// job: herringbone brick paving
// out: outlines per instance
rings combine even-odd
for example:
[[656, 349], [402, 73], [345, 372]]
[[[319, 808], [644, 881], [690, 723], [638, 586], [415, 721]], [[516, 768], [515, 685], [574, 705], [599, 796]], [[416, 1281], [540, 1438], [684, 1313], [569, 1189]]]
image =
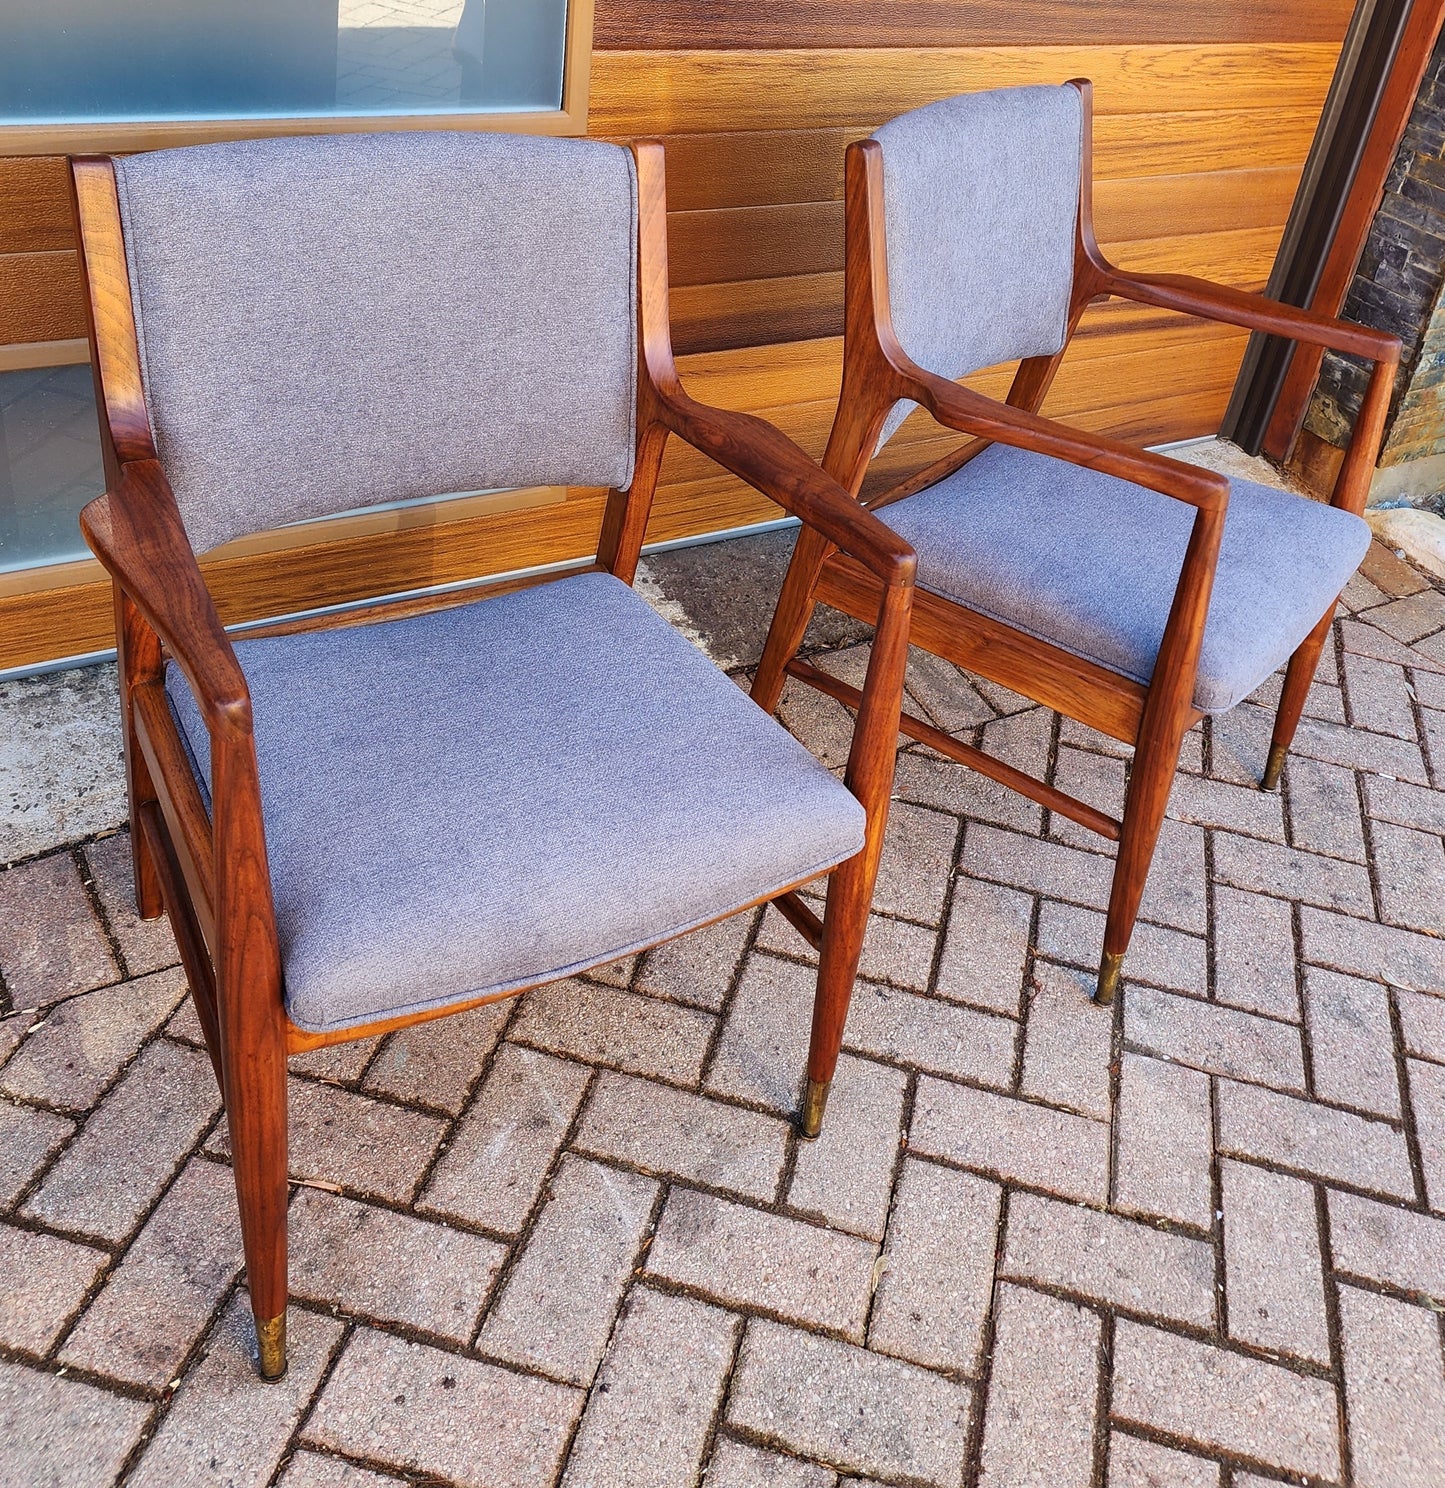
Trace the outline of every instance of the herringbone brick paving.
[[[290, 1488], [417, 1482], [535, 1488], [825, 1488], [842, 1483], [1037, 1488], [1259, 1488], [1266, 1483], [1414, 1488], [1445, 1481], [1445, 597], [1378, 548], [1349, 590], [1279, 797], [1257, 792], [1276, 687], [1191, 737], [1117, 1007], [1089, 1003], [1110, 869], [1096, 839], [916, 747], [906, 749], [872, 928], [824, 1139], [804, 1145], [793, 1132], [811, 994], [810, 953], [777, 914], [750, 914], [581, 980], [474, 1014], [294, 1060], [291, 1369], [279, 1386], [255, 1380], [223, 1116], [167, 930], [132, 916], [124, 834], [88, 840], [10, 866], [0, 884], [0, 1481], [7, 1485], [277, 1484]], [[921, 656], [910, 682], [916, 703], [939, 723], [1118, 810], [1126, 750]], [[843, 710], [801, 688], [784, 700], [788, 723], [835, 766], [849, 737]], [[820, 661], [851, 675], [861, 655], [844, 644]]]

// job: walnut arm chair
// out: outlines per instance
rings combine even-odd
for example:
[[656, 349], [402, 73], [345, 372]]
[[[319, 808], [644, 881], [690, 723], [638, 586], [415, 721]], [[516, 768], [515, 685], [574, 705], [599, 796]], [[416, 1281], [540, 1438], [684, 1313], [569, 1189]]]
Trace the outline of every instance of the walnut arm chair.
[[[261, 1375], [276, 1379], [285, 1369], [288, 1054], [382, 1033], [561, 979], [762, 902], [774, 902], [821, 951], [816, 1021], [839, 1028], [856, 969], [886, 819], [915, 563], [911, 549], [766, 422], [694, 403], [680, 385], [669, 336], [662, 148], [478, 134], [406, 133], [227, 144], [73, 163], [109, 489], [81, 517], [86, 539], [112, 575], [138, 909], [172, 922], [227, 1112]], [[665, 444], [675, 433], [851, 553], [879, 584], [879, 637], [845, 780], [841, 783], [631, 590]], [[399, 498], [538, 483], [609, 487], [596, 562], [587, 570], [440, 604], [397, 603], [330, 626], [277, 624], [233, 641], [222, 626], [195, 555], [242, 533]], [[828, 874], [823, 920], [794, 891]], [[814, 1082], [803, 1115], [816, 1133], [826, 1091]]]
[[[1119, 844], [1095, 999], [1110, 1003], [1118, 985], [1185, 732], [1205, 715], [1226, 711], [1289, 661], [1262, 786], [1275, 789], [1341, 590], [1367, 549], [1371, 534], [1361, 517], [1399, 355], [1396, 338], [1193, 278], [1123, 273], [1098, 248], [1091, 219], [1091, 85], [1081, 82], [962, 96], [904, 115], [849, 148], [846, 163], [846, 313], [843, 383], [824, 468], [858, 498], [872, 457], [915, 404], [968, 441], [867, 504], [916, 549], [918, 564], [912, 643], [1135, 747], [1121, 822], [905, 714], [902, 731]], [[1109, 296], [1338, 349], [1375, 363], [1360, 417], [1329, 505], [1226, 477], [1044, 419], [1038, 412], [1086, 305]], [[856, 707], [859, 694], [796, 657], [810, 614], [819, 600], [865, 620], [878, 599], [877, 583], [821, 534], [799, 537], [752, 693], [764, 708], [774, 709], [788, 674]], [[1005, 404], [958, 385], [956, 378], [1016, 358], [1020, 362]]]

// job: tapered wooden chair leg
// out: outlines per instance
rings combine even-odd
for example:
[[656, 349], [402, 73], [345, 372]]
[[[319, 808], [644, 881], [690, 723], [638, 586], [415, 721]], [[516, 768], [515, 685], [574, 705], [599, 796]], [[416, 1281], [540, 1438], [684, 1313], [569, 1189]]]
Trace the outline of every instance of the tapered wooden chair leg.
[[117, 666], [120, 678], [122, 736], [126, 768], [133, 883], [138, 917], [145, 921], [158, 918], [165, 910], [158, 870], [151, 848], [141, 828], [140, 811], [142, 803], [156, 800], [156, 791], [136, 733], [130, 688], [140, 684], [162, 680], [164, 673], [160, 642], [118, 583], [114, 587], [114, 609], [117, 644]]
[[1112, 1004], [1122, 978], [1122, 966], [1130, 942], [1178, 762], [1179, 736], [1136, 751], [1105, 927], [1104, 946], [1094, 998], [1100, 1005]]
[[1287, 668], [1261, 788], [1268, 791], [1277, 790], [1285, 761], [1302, 713], [1334, 616], [1332, 607], [1291, 657]]
[[820, 569], [828, 551], [828, 542], [811, 528], [804, 527], [800, 531], [751, 691], [752, 698], [768, 713], [775, 712], [784, 682], [784, 670], [799, 649], [816, 605], [814, 597]]
[[839, 867], [830, 878], [807, 1068], [807, 1078], [799, 1123], [802, 1136], [812, 1139], [819, 1135], [838, 1058], [867, 923], [875, 867], [868, 862], [869, 854], [862, 852]]
[[132, 854], [132, 877], [138, 919], [153, 920], [159, 918], [165, 911], [157, 868], [149, 846], [144, 840], [134, 806], [130, 818], [130, 842]]
[[249, 1062], [245, 1078], [229, 1078], [227, 1107], [249, 1292], [255, 1322], [258, 1351], [258, 1373], [267, 1381], [279, 1380], [286, 1372], [287, 1245], [288, 1168], [284, 1050], [278, 1048], [275, 1053]]

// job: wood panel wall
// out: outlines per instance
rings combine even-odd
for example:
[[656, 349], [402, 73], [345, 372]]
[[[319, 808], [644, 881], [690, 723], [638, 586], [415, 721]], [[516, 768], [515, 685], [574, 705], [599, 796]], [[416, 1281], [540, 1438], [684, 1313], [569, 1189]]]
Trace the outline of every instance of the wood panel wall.
[[[782, 0], [765, 7], [740, 7], [723, 0], [600, 0], [595, 41], [590, 130], [613, 138], [655, 132], [668, 144], [673, 321], [678, 347], [743, 406], [772, 418], [816, 455], [825, 437], [838, 378], [842, 251], [841, 165], [844, 146], [898, 113], [960, 91], [1088, 76], [1094, 80], [1096, 206], [1101, 239], [1122, 265], [1197, 274], [1260, 289], [1269, 274], [1352, 8], [1346, 0], [1179, 5], [1157, 0], [1018, 0], [1010, 5], [963, 0]], [[1247, 338], [1235, 332], [1109, 305], [1092, 312], [1046, 407], [1049, 413], [1143, 441], [1160, 442], [1213, 432], [1223, 413]], [[919, 413], [889, 446], [888, 461], [900, 468], [921, 464], [949, 443]], [[673, 451], [660, 501], [695, 500], [704, 475], [693, 457]], [[981, 375], [980, 386], [1005, 386], [1004, 370]], [[761, 374], [773, 366], [790, 368], [787, 382]], [[766, 511], [740, 499], [736, 511]]]
[[[862, 0], [775, 0], [745, 7], [730, 0], [597, 0], [588, 132], [604, 138], [662, 137], [668, 149], [672, 315], [684, 376], [695, 395], [763, 414], [820, 455], [837, 392], [840, 360], [843, 148], [897, 113], [958, 92], [1084, 76], [1094, 79], [1096, 201], [1101, 242], [1123, 266], [1199, 274], [1251, 289], [1266, 282], [1351, 13], [1351, 0]], [[425, 542], [366, 540], [289, 550], [283, 562], [248, 559], [217, 563], [212, 579], [228, 620], [590, 554], [601, 514], [599, 493], [576, 491], [561, 505], [430, 528]], [[1219, 423], [1245, 346], [1244, 335], [1129, 307], [1105, 306], [1091, 312], [1045, 411], [1147, 443], [1211, 433]], [[0, 158], [0, 346], [67, 340], [83, 333], [63, 160]], [[0, 601], [0, 667], [107, 646], [109, 613], [92, 570], [79, 568]], [[670, 450], [650, 536], [659, 540], [769, 519], [777, 510], [684, 449]], [[916, 414], [885, 451], [889, 471], [912, 469], [950, 443]], [[1002, 391], [1010, 369], [980, 374], [979, 387]]]

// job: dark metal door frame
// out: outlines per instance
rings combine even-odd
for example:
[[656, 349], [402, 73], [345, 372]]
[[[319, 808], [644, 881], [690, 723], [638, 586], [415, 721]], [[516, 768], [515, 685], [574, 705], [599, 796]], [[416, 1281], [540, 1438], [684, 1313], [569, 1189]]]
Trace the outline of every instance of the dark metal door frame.
[[[1445, 0], [1360, 0], [1350, 26], [1266, 291], [1273, 298], [1336, 315], [1342, 305], [1445, 14]], [[1318, 351], [1254, 334], [1250, 340], [1220, 432], [1253, 454], [1262, 451], [1281, 461], [1290, 453], [1318, 373], [1321, 357]]]

